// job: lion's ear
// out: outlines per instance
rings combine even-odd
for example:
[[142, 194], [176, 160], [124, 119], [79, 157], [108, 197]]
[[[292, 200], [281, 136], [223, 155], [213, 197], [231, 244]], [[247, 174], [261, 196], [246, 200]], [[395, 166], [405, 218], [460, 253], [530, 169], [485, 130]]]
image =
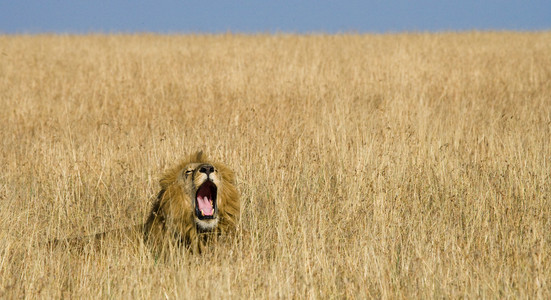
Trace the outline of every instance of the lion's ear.
[[206, 156], [201, 149], [200, 151], [196, 152], [194, 156], [195, 159], [193, 159], [197, 162], [203, 162], [207, 160]]

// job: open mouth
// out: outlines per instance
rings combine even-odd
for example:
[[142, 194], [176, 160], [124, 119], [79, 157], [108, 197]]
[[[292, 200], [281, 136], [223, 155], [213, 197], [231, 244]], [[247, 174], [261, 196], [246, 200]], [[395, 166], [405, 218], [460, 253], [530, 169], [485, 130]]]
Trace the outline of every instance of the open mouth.
[[211, 180], [206, 180], [198, 189], [196, 195], [196, 200], [195, 211], [196, 215], [200, 220], [209, 219], [214, 219], [214, 215], [216, 210], [217, 188], [215, 184]]

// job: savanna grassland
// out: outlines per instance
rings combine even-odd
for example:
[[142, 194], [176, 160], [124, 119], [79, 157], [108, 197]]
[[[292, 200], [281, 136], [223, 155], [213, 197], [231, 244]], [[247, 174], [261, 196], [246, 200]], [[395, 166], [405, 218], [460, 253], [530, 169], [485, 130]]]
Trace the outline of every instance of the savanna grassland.
[[[0, 298], [147, 298], [157, 299], [252, 298], [551, 298], [551, 33], [468, 32], [432, 34], [342, 35], [73, 35], [0, 36]], [[175, 249], [168, 260], [158, 260], [145, 245], [114, 239], [100, 250], [88, 248], [83, 251], [45, 247], [46, 240], [97, 233], [143, 222], [159, 187], [158, 178], [184, 156], [199, 149], [234, 169], [242, 199], [240, 234], [235, 240], [219, 244], [200, 256]]]

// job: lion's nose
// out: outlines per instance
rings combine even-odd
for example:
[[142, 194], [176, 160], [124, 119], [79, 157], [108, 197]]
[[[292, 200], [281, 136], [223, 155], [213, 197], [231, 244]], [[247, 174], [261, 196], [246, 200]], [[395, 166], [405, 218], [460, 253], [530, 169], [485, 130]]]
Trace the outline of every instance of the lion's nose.
[[214, 172], [214, 167], [211, 165], [207, 164], [200, 166], [199, 172], [204, 173], [208, 176], [209, 174]]

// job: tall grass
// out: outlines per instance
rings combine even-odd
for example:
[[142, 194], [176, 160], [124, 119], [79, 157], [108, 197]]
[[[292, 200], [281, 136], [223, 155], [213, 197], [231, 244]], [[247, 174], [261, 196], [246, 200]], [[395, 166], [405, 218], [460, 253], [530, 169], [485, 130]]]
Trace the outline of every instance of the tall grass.
[[[0, 298], [86, 297], [117, 298], [424, 298], [551, 298], [551, 33], [469, 33], [366, 35], [208, 35], [160, 36], [154, 35], [0, 36], [0, 287]], [[83, 252], [39, 246], [48, 239], [91, 234], [143, 222], [163, 171], [177, 163], [180, 158], [198, 149], [231, 166], [237, 175], [242, 199], [241, 227], [249, 233], [245, 238], [219, 244], [201, 256], [175, 250], [170, 261], [158, 261], [145, 246], [114, 238], [99, 252], [89, 249]]]

